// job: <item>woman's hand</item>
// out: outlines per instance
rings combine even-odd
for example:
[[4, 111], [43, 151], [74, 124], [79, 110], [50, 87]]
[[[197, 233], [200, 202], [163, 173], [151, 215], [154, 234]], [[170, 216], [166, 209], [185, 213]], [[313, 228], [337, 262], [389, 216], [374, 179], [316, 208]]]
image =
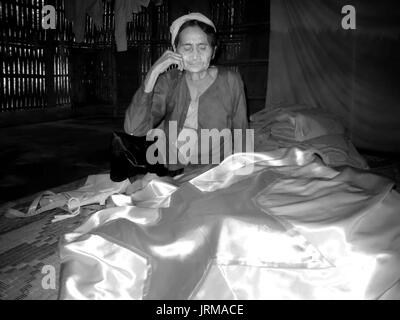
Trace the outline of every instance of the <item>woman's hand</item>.
[[146, 77], [144, 84], [144, 89], [146, 93], [153, 91], [154, 87], [159, 75], [166, 71], [170, 66], [175, 64], [178, 65], [178, 69], [182, 71], [184, 66], [183, 62], [183, 58], [180, 54], [167, 50], [154, 64], [149, 71]]

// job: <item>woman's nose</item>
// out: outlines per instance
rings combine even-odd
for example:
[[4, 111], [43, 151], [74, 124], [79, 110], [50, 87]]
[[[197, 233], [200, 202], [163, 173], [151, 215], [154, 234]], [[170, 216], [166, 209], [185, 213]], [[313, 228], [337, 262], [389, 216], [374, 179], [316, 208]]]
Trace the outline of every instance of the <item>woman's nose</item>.
[[199, 53], [196, 47], [193, 51], [193, 59], [195, 59], [195, 60], [199, 57]]

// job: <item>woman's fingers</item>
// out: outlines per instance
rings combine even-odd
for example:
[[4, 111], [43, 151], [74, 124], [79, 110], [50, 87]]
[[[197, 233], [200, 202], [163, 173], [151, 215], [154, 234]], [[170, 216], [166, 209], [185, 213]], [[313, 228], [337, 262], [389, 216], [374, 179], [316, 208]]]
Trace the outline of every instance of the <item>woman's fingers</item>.
[[154, 66], [154, 69], [158, 71], [158, 73], [162, 73], [166, 71], [170, 66], [175, 64], [177, 65], [179, 70], [183, 71], [184, 64], [182, 55], [179, 54], [169, 50], [168, 50], [164, 52], [164, 53], [157, 61]]
[[177, 59], [179, 59], [178, 67], [180, 71], [183, 71], [184, 67], [184, 63], [183, 56], [180, 54], [175, 53], [175, 54], [177, 57]]
[[181, 54], [176, 53], [172, 53], [171, 56], [180, 60], [183, 60], [183, 58]]
[[184, 67], [184, 61], [182, 55], [178, 54], [176, 54], [178, 61], [179, 59], [178, 67], [180, 71], [183, 71]]
[[172, 65], [176, 64], [180, 70], [183, 70], [183, 60], [181, 56], [171, 55], [170, 55], [159, 65], [161, 66], [161, 70], [159, 70], [163, 72], [165, 71]]
[[151, 92], [153, 89], [159, 75], [165, 72], [171, 65], [176, 64], [179, 70], [183, 71], [184, 67], [183, 59], [182, 55], [169, 50], [166, 50], [163, 54], [154, 64], [151, 68], [146, 76], [145, 83], [145, 92]]
[[170, 51], [166, 51], [161, 57], [158, 61], [162, 62], [169, 59], [174, 58], [179, 59], [183, 59], [181, 55], [177, 53]]
[[174, 56], [170, 57], [170, 59], [172, 63], [170, 64], [175, 64], [179, 67], [177, 68], [182, 71], [183, 69], [183, 58], [180, 56]]
[[182, 55], [178, 53], [168, 50], [166, 51], [165, 51], [163, 55], [169, 55], [173, 56], [182, 57]]

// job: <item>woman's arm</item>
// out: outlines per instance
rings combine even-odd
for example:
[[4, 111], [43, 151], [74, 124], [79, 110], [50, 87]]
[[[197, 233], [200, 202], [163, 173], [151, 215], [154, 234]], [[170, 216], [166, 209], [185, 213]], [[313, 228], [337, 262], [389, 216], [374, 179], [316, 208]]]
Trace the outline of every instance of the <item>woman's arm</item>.
[[164, 117], [166, 109], [166, 99], [169, 89], [169, 84], [165, 76], [160, 76], [152, 92], [145, 92], [145, 88], [144, 83], [136, 92], [125, 114], [124, 129], [126, 133], [136, 136], [146, 136], [149, 130], [153, 129], [162, 119]]
[[[246, 138], [247, 131], [248, 127], [247, 108], [245, 95], [244, 86], [242, 79], [239, 73], [232, 73], [231, 82], [231, 88], [234, 99], [233, 100], [232, 123], [231, 129], [233, 134], [234, 140], [234, 148], [235, 152], [240, 152], [253, 151], [253, 145], [252, 147], [251, 137]], [[241, 130], [241, 138], [235, 135], [235, 129]], [[246, 140], [250, 138], [250, 141]]]
[[182, 56], [167, 50], [156, 62], [149, 71], [144, 82], [135, 94], [125, 114], [124, 129], [126, 133], [136, 136], [143, 136], [147, 135], [148, 131], [154, 128], [164, 117], [166, 110], [166, 99], [170, 89], [171, 80], [167, 74], [162, 74], [173, 64], [177, 64], [179, 69], [183, 68]]
[[241, 77], [239, 73], [235, 73], [234, 79], [232, 84], [233, 88], [234, 97], [234, 102], [232, 120], [232, 129], [244, 129], [244, 130], [248, 128], [247, 109], [245, 94], [243, 82]]

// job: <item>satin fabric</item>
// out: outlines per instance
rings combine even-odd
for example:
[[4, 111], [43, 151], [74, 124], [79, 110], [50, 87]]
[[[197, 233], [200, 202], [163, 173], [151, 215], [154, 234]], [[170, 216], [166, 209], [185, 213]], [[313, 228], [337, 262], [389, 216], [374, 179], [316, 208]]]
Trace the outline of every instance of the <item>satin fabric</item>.
[[254, 129], [255, 143], [255, 147], [254, 151], [259, 152], [285, 147], [286, 148], [296, 146], [306, 149], [313, 148], [318, 155], [323, 159], [324, 163], [330, 166], [350, 166], [362, 169], [368, 169], [368, 164], [358, 152], [349, 138], [347, 134], [343, 132], [343, 128], [338, 118], [331, 113], [302, 105], [294, 104], [296, 105], [286, 105], [273, 110], [264, 109], [251, 116], [251, 128]]
[[370, 173], [349, 168], [338, 171], [323, 165], [309, 149], [289, 148], [261, 153], [245, 153], [232, 155], [219, 165], [200, 174], [187, 181], [187, 177], [154, 179], [131, 197], [119, 196], [128, 201], [114, 201], [118, 206], [97, 212], [75, 231], [64, 236], [60, 244], [61, 266], [60, 299], [360, 299], [399, 298], [398, 282], [400, 278], [400, 195], [392, 189], [392, 181]]

